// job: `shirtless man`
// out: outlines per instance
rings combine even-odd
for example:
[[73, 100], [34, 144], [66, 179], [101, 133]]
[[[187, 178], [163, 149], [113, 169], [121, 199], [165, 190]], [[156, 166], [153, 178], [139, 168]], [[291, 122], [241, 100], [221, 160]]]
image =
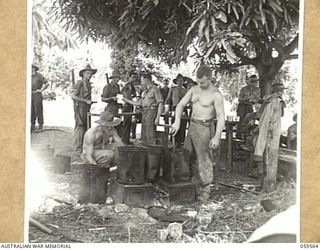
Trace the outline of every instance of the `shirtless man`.
[[[191, 167], [192, 182], [196, 185], [197, 195], [199, 201], [205, 201], [209, 198], [210, 192], [210, 185], [213, 180], [213, 172], [212, 149], [216, 149], [218, 147], [222, 131], [224, 127], [225, 121], [223, 98], [219, 90], [214, 85], [212, 78], [212, 72], [209, 66], [203, 65], [199, 67], [197, 74], [197, 85], [191, 88], [178, 104], [176, 108], [175, 122], [171, 125], [171, 132], [175, 135], [180, 128], [182, 112], [187, 104], [191, 101], [193, 110], [191, 118], [189, 131], [184, 144], [184, 159]], [[214, 116], [216, 112], [217, 126], [216, 131], [214, 124]], [[194, 154], [195, 154], [198, 164], [192, 164], [191, 160], [194, 160]]]
[[[118, 159], [118, 152], [117, 148], [124, 145], [115, 128], [117, 126], [121, 123], [121, 119], [114, 117], [113, 113], [109, 110], [100, 113], [100, 119], [95, 122], [100, 125], [91, 128], [85, 133], [83, 145], [83, 152], [81, 156], [83, 160], [87, 163], [95, 165], [100, 165], [104, 167], [110, 167], [116, 163]], [[112, 142], [110, 142], [112, 138]]]

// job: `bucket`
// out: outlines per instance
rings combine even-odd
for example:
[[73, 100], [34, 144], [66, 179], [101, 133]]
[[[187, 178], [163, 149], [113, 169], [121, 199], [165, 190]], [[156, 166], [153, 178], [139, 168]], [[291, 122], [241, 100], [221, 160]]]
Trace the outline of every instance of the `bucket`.
[[105, 203], [107, 194], [107, 183], [109, 175], [109, 168], [105, 168], [99, 167], [92, 165], [87, 165], [83, 165], [80, 187], [79, 198], [79, 202], [84, 203], [96, 203], [101, 204]]
[[167, 157], [169, 157], [169, 164], [164, 165], [163, 172], [163, 178], [170, 183], [173, 184], [181, 182], [186, 182], [190, 181], [190, 170], [189, 163], [186, 158], [185, 160], [184, 154], [184, 150], [180, 148], [176, 148], [175, 145], [175, 139], [173, 136], [172, 140], [172, 144], [173, 144], [172, 150], [168, 153]]
[[165, 176], [171, 184], [172, 183], [186, 182], [190, 181], [190, 171], [189, 164], [184, 160], [184, 156], [183, 149], [180, 149], [174, 148], [171, 153], [171, 172], [170, 174]]
[[158, 179], [159, 175], [159, 171], [161, 166], [161, 162], [163, 153], [163, 146], [161, 145], [147, 145], [148, 151], [147, 158], [146, 175], [146, 179], [149, 181], [153, 181]]
[[62, 155], [56, 155], [54, 159], [55, 167], [55, 173], [57, 173], [62, 174], [66, 172], [70, 172], [70, 166], [71, 158], [70, 156]]
[[144, 168], [146, 160], [147, 155], [147, 151], [145, 147], [127, 146], [118, 147], [119, 157], [117, 172], [117, 182], [124, 184], [134, 184], [136, 185], [144, 183]]

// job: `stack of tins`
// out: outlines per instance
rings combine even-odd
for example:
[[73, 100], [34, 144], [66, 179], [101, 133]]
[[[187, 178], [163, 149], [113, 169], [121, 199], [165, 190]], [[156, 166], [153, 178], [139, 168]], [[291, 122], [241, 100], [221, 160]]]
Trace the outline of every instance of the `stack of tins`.
[[109, 166], [95, 165], [87, 164], [83, 164], [79, 196], [79, 202], [84, 203], [97, 203], [101, 204], [105, 203], [107, 194], [107, 188], [109, 173]]
[[172, 184], [174, 184], [184, 182], [189, 182], [190, 180], [190, 170], [189, 165], [184, 159], [184, 154], [183, 149], [175, 147], [175, 140], [173, 136], [172, 140], [173, 144], [172, 150], [170, 150], [169, 155], [168, 154], [170, 160], [169, 164], [163, 165], [163, 178], [168, 182]]
[[[112, 194], [113, 198], [116, 203], [124, 203], [128, 205], [150, 205], [152, 200], [154, 196], [154, 187], [149, 183], [145, 183], [145, 176], [153, 176], [157, 174], [157, 170], [154, 170], [155, 166], [156, 166], [155, 159], [149, 157], [149, 153], [150, 151], [148, 147], [127, 146], [123, 146], [118, 148], [119, 154], [119, 161], [117, 173], [117, 182], [113, 185], [112, 190]], [[152, 171], [149, 170], [149, 166], [153, 167]], [[147, 164], [150, 162], [152, 164]]]
[[147, 156], [147, 149], [144, 147], [127, 146], [123, 146], [118, 148], [119, 154], [119, 162], [117, 172], [117, 181], [122, 184], [127, 184], [138, 185], [144, 183], [144, 168]]

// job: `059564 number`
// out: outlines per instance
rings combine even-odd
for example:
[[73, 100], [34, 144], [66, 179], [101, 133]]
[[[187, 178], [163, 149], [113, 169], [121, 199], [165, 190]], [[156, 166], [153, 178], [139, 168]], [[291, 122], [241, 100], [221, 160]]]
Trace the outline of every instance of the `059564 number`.
[[318, 244], [314, 243], [301, 243], [300, 246], [300, 248], [307, 249], [314, 249], [318, 248]]

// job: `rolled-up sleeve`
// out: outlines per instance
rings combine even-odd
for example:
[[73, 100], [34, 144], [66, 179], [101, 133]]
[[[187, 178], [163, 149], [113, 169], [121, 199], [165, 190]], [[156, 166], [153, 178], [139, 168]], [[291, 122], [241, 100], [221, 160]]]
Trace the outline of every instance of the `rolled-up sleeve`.
[[163, 102], [163, 97], [162, 97], [160, 89], [155, 87], [154, 90], [154, 96], [157, 104], [159, 103], [163, 103], [164, 101]]
[[80, 90], [81, 82], [79, 81], [77, 81], [72, 88], [71, 94], [77, 96], [81, 95], [80, 94]]
[[103, 88], [103, 92], [101, 96], [101, 97], [105, 98], [109, 98], [111, 96], [110, 89], [110, 85], [106, 85], [104, 89]]

